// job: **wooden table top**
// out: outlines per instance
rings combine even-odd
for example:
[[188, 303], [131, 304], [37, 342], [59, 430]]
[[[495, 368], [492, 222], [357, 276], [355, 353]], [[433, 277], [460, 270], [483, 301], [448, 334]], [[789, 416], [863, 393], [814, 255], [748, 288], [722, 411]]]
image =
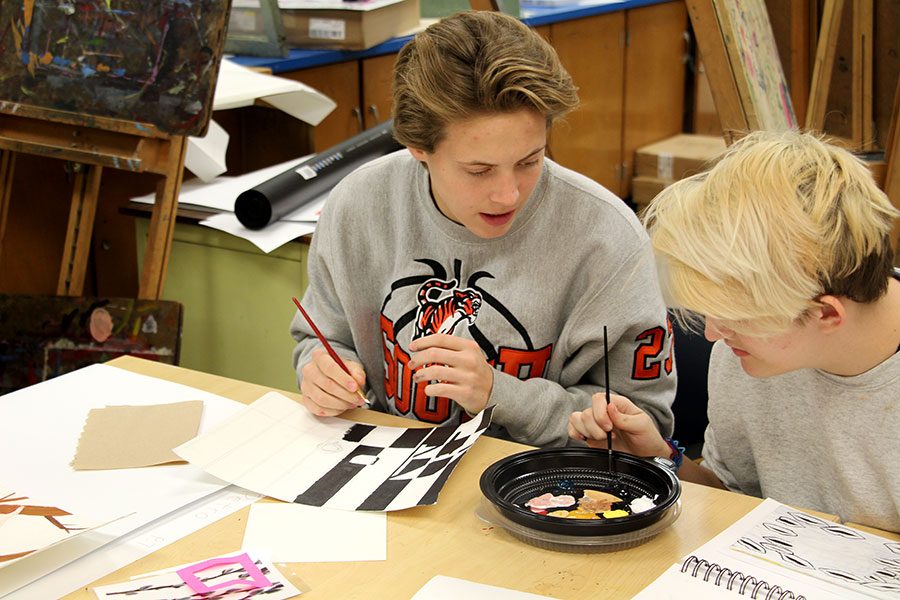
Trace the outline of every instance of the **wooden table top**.
[[[683, 483], [682, 512], [676, 522], [657, 536], [636, 547], [611, 552], [573, 553], [544, 549], [519, 541], [505, 530], [482, 521], [474, 514], [482, 498], [478, 483], [481, 473], [494, 461], [531, 447], [483, 436], [472, 447], [447, 481], [436, 505], [389, 512], [387, 561], [302, 563], [289, 565], [304, 590], [303, 600], [333, 599], [408, 599], [436, 574], [563, 599], [608, 598], [630, 598], [672, 565], [754, 508], [760, 499], [689, 483]], [[65, 597], [71, 599], [94, 599], [91, 586], [115, 583], [139, 574], [204, 559], [240, 549], [249, 506], [163, 548]], [[122, 357], [109, 362], [113, 366], [195, 387], [245, 403], [253, 402], [271, 388], [130, 357]], [[370, 423], [398, 425], [398, 417], [360, 409], [345, 414], [347, 418]], [[415, 422], [400, 420], [401, 426], [415, 426]]]

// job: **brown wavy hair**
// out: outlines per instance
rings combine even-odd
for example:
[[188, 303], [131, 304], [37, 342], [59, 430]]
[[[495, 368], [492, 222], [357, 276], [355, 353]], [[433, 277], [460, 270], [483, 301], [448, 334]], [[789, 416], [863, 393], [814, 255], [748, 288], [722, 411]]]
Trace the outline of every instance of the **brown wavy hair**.
[[577, 89], [552, 47], [534, 31], [513, 17], [492, 11], [465, 11], [447, 17], [428, 27], [400, 50], [393, 70], [393, 105], [392, 112], [394, 137], [402, 144], [432, 153], [441, 140], [449, 123], [488, 113], [510, 112], [525, 108], [544, 115], [548, 125], [578, 105]]

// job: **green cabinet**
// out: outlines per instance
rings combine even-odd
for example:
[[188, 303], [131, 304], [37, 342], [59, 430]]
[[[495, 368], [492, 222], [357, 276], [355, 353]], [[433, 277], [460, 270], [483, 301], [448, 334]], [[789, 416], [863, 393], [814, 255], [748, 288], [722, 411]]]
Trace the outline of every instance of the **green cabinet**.
[[[307, 258], [309, 246], [305, 241], [293, 241], [266, 255], [248, 241], [223, 232], [198, 225], [178, 222], [175, 228], [163, 298], [181, 302], [184, 306], [184, 315], [180, 366], [290, 391], [297, 389], [291, 362], [292, 339], [289, 333], [290, 321], [297, 310], [290, 297], [301, 297], [307, 285]], [[142, 264], [149, 222], [146, 218], [136, 218], [138, 265]]]

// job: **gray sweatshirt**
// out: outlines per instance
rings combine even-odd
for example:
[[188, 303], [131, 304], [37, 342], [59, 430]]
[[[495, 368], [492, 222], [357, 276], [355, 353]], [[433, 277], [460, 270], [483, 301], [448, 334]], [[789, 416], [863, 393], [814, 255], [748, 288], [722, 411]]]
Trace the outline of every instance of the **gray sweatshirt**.
[[709, 372], [709, 420], [703, 451], [704, 462], [729, 489], [760, 497], [770, 497], [783, 503], [837, 515], [842, 519], [900, 533], [900, 467], [896, 452], [900, 422], [900, 352], [860, 376], [843, 377], [808, 368], [768, 378], [754, 378], [743, 372], [739, 360], [721, 340], [713, 346]]
[[[591, 394], [604, 390], [603, 325], [607, 325], [611, 391], [626, 395], [651, 415], [666, 436], [673, 428], [671, 406], [676, 386], [669, 329], [648, 238], [633, 212], [617, 197], [594, 181], [546, 160], [540, 181], [505, 236], [483, 240], [444, 216], [431, 201], [428, 172], [404, 149], [366, 164], [343, 179], [331, 193], [319, 221], [309, 254], [309, 286], [301, 302], [338, 353], [365, 366], [369, 397], [376, 409], [436, 424], [457, 423], [467, 416], [454, 401], [424, 395], [424, 383], [416, 385], [407, 366], [410, 340], [439, 331], [475, 340], [496, 370], [489, 405], [495, 405], [491, 434], [538, 446], [566, 445], [569, 414], [589, 406]], [[298, 377], [312, 350], [320, 345], [298, 312], [290, 328], [297, 343], [292, 360]]]

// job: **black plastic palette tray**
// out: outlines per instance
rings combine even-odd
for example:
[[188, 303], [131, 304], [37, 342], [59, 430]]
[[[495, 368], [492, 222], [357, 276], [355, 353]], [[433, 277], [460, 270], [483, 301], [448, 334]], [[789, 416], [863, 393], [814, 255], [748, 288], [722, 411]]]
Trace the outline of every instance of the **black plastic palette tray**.
[[[523, 452], [505, 458], [488, 467], [482, 475], [480, 484], [484, 499], [477, 512], [482, 519], [505, 528], [524, 541], [552, 549], [586, 551], [592, 547], [596, 550], [608, 550], [634, 545], [652, 537], [670, 525], [680, 513], [681, 485], [674, 473], [674, 465], [666, 459], [646, 459], [619, 452], [612, 452], [614, 471], [610, 469], [607, 451], [590, 448], [554, 448]], [[610, 492], [626, 500], [647, 496], [654, 499], [655, 506], [646, 511], [619, 518], [590, 520], [561, 518], [534, 513], [524, 505], [529, 500], [545, 493], [581, 495], [585, 489], [596, 489]]]

